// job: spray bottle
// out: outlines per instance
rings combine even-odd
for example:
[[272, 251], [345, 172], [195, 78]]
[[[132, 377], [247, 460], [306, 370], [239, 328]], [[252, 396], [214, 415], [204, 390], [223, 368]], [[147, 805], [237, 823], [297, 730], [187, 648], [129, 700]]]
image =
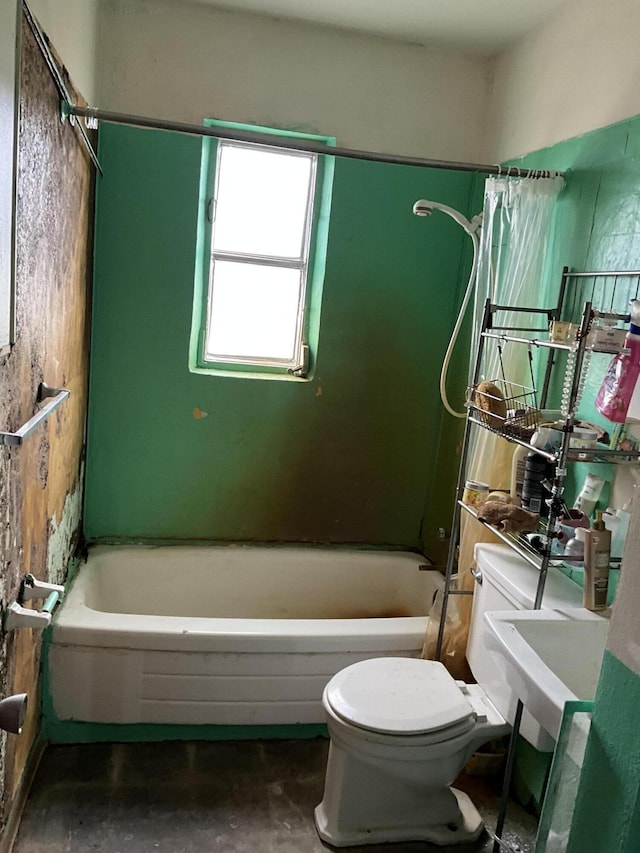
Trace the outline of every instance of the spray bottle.
[[614, 423], [624, 423], [640, 371], [640, 300], [631, 300], [631, 319], [629, 331], [625, 338], [624, 347], [629, 352], [617, 354], [610, 363], [595, 401], [595, 406], [600, 413]]

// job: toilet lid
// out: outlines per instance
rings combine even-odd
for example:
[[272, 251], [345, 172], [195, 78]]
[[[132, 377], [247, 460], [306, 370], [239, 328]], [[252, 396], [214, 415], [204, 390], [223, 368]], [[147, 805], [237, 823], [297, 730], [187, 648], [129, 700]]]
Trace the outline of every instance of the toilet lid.
[[326, 698], [333, 710], [341, 717], [353, 725], [383, 733], [396, 734], [421, 734], [451, 727], [472, 716], [473, 712], [471, 705], [444, 666], [439, 662], [408, 658], [377, 658], [359, 662], [345, 668], [333, 677], [326, 688]]

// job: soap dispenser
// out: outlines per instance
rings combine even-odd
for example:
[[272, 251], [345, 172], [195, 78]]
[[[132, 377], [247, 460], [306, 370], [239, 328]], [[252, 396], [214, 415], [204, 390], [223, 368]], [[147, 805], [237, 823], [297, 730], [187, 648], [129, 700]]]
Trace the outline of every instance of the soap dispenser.
[[596, 510], [596, 518], [585, 542], [584, 563], [584, 584], [583, 603], [584, 607], [590, 610], [601, 610], [606, 608], [610, 565], [611, 533], [605, 526], [601, 510]]

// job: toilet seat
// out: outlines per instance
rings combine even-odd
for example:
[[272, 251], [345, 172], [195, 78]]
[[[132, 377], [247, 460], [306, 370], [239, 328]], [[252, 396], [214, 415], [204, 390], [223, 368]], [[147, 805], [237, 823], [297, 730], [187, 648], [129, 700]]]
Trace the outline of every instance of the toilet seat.
[[389, 657], [361, 661], [342, 670], [332, 678], [325, 690], [325, 698], [331, 709], [338, 717], [351, 726], [384, 735], [403, 736], [432, 736], [433, 741], [440, 741], [461, 735], [476, 725], [476, 715], [473, 707], [444, 666], [440, 662], [409, 658], [393, 658]]

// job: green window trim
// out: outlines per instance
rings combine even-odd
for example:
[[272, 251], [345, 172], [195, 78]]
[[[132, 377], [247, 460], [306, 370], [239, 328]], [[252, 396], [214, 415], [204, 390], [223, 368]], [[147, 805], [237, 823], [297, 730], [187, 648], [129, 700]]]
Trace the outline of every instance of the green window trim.
[[[190, 372], [200, 374], [244, 378], [273, 379], [304, 382], [313, 378], [319, 339], [321, 300], [324, 280], [335, 160], [329, 156], [318, 154], [314, 204], [308, 265], [302, 337], [305, 363], [300, 370], [292, 373], [285, 368], [252, 363], [204, 361], [204, 337], [206, 328], [211, 249], [212, 226], [206, 214], [214, 182], [218, 139], [204, 136], [202, 145], [194, 284], [194, 295], [188, 364]], [[335, 146], [337, 140], [332, 137], [210, 119], [205, 119], [204, 126], [258, 132], [275, 136], [309, 140]]]

